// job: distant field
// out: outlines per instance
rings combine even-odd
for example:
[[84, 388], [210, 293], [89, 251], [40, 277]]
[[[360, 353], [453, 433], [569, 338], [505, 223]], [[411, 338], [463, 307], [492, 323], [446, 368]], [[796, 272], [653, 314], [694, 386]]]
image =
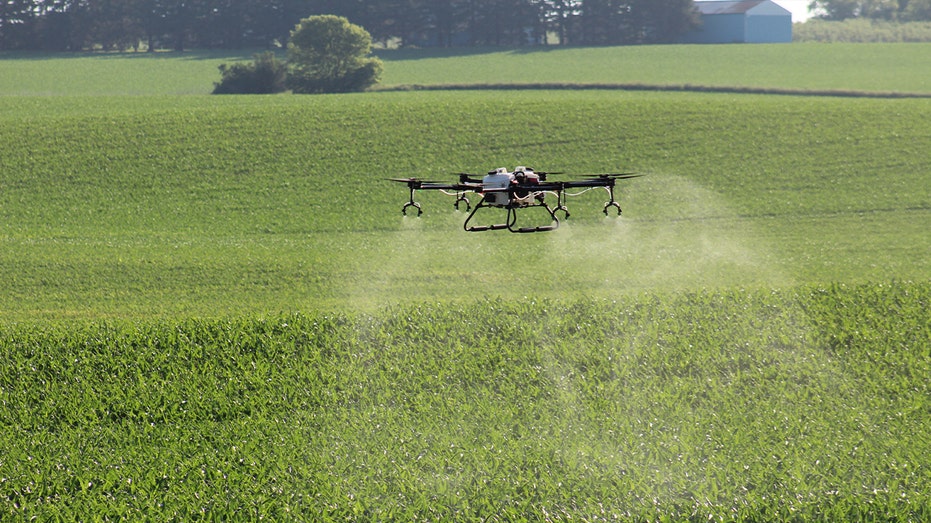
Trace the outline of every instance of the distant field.
[[[928, 467], [931, 370], [931, 182], [931, 98], [898, 99], [598, 90], [384, 92], [327, 96], [207, 96], [219, 63], [236, 57], [193, 52], [179, 56], [3, 57], [0, 61], [0, 353], [0, 519], [298, 520], [645, 521], [923, 521], [931, 514], [931, 471]], [[927, 46], [786, 46], [603, 49], [579, 50], [480, 52], [463, 56], [387, 55], [386, 84], [534, 81], [711, 83], [826, 89], [927, 92]], [[621, 218], [601, 215], [605, 194], [593, 191], [569, 200], [573, 215], [557, 232], [542, 234], [466, 233], [449, 197], [422, 193], [423, 218], [400, 216], [407, 189], [384, 178], [400, 176], [453, 179], [453, 173], [519, 165], [575, 173], [635, 171], [648, 175], [620, 184]], [[806, 55], [805, 66], [755, 67], [767, 53]], [[637, 66], [571, 72], [574, 62], [605, 63], [605, 54]], [[697, 68], [730, 53], [729, 64]]]
[[545, 82], [564, 83], [618, 83], [664, 85], [730, 86], [797, 89], [931, 92], [931, 78], [924, 72], [931, 69], [931, 44], [899, 44], [859, 46], [855, 44], [767, 44], [763, 45], [701, 45], [586, 48], [519, 49], [502, 51], [489, 49], [479, 52], [465, 50], [451, 54], [418, 50], [379, 53], [386, 61], [383, 83], [388, 86], [397, 84], [524, 83]]
[[[596, 48], [460, 48], [436, 50], [384, 50], [377, 53], [386, 63], [381, 87], [417, 84], [560, 83], [601, 83], [718, 86], [797, 89], [887, 91], [931, 93], [931, 80], [925, 71], [931, 70], [931, 44], [808, 44], [602, 47]], [[219, 78], [217, 65], [250, 58], [251, 52], [193, 52], [182, 53], [66, 54], [44, 55], [0, 53], [0, 95], [180, 95], [209, 93]]]

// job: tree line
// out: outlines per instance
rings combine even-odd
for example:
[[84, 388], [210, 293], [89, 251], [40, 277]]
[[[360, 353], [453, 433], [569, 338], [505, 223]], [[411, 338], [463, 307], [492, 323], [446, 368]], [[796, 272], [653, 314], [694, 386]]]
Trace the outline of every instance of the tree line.
[[[304, 17], [321, 14], [339, 15], [368, 30], [375, 42], [405, 46], [528, 45], [532, 44], [613, 45], [671, 42], [699, 22], [692, 0], [0, 0], [0, 49], [58, 51], [101, 50], [214, 48], [227, 49], [274, 47], [285, 43], [291, 30]], [[824, 19], [837, 20], [858, 17], [899, 21], [931, 20], [931, 0], [812, 0], [811, 7]]]
[[285, 43], [291, 30], [303, 18], [321, 13], [344, 17], [368, 30], [375, 42], [404, 46], [526, 45], [539, 44], [608, 45], [670, 42], [698, 22], [692, 0], [1, 0], [0, 5], [0, 50], [78, 51], [91, 49], [116, 50], [211, 48], [227, 49], [271, 47]]
[[832, 21], [841, 21], [856, 18], [900, 22], [915, 22], [931, 20], [931, 0], [812, 0], [809, 8], [814, 12], [819, 14], [819, 18]]

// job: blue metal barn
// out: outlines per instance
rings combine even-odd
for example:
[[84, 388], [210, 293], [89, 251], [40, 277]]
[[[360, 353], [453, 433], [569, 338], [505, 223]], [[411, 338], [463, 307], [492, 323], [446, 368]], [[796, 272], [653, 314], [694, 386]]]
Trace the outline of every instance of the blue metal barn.
[[791, 12], [770, 0], [743, 0], [741, 1], [696, 1], [695, 5], [701, 16], [702, 25], [683, 36], [680, 42], [687, 43], [779, 43], [792, 41], [792, 21]]

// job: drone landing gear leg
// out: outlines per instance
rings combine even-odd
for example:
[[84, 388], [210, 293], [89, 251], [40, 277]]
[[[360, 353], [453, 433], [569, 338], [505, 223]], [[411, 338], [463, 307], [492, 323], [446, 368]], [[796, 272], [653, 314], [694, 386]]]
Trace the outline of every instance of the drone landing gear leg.
[[617, 208], [617, 215], [620, 216], [622, 212], [621, 208], [619, 204], [615, 199], [614, 194], [614, 187], [610, 185], [607, 189], [609, 193], [610, 201], [605, 204], [603, 211], [606, 216], [608, 216], [608, 209], [612, 207]]
[[414, 201], [414, 193], [415, 189], [412, 187], [410, 190], [410, 197], [409, 202], [405, 203], [402, 209], [402, 214], [406, 216], [407, 209], [410, 207], [416, 208], [418, 212], [418, 216], [422, 215], [423, 212], [420, 204]]
[[555, 214], [556, 210], [541, 202], [540, 204], [531, 206], [526, 208], [537, 207], [543, 207], [547, 212], [552, 221], [550, 225], [529, 227], [523, 227], [515, 228], [516, 220], [516, 208], [508, 208], [508, 231], [515, 233], [527, 233], [551, 231], [557, 229], [559, 225], [559, 221]]
[[555, 220], [555, 211], [561, 211], [565, 214], [563, 219], [567, 219], [571, 216], [565, 203], [565, 197], [562, 190], [557, 192], [557, 205], [555, 209], [553, 209], [551, 213]]
[[470, 211], [470, 203], [469, 199], [465, 195], [465, 193], [459, 192], [456, 196], [457, 198], [454, 204], [454, 206], [457, 211], [459, 210], [460, 202], [465, 202], [465, 211]]
[[[491, 230], [500, 230], [509, 228], [509, 223], [486, 225], [470, 225], [470, 222], [473, 218], [478, 210], [486, 206], [484, 204], [484, 197], [471, 212], [465, 221], [463, 227], [466, 232], [481, 232]], [[509, 211], [508, 221], [510, 221], [510, 209]]]

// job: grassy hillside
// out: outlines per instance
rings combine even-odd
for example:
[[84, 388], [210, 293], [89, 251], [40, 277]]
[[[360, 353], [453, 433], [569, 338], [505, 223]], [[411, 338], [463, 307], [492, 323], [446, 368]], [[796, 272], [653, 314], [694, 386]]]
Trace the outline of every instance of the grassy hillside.
[[[929, 213], [929, 100], [865, 100], [677, 94], [529, 92], [525, 93], [394, 93], [325, 97], [258, 97], [50, 98], [24, 104], [20, 98], [5, 98], [0, 202], [3, 242], [2, 314], [7, 317], [184, 314], [207, 315], [378, 304], [409, 300], [497, 295], [588, 293], [605, 296], [651, 288], [677, 289], [730, 286], [781, 287], [798, 283], [928, 278], [925, 236]], [[574, 199], [571, 221], [555, 234], [517, 238], [502, 234], [465, 234], [451, 200], [434, 193], [421, 195], [428, 211], [422, 219], [400, 217], [407, 189], [384, 178], [412, 175], [443, 179], [460, 170], [477, 171], [519, 164], [572, 172], [641, 171], [649, 176], [624, 183], [619, 195], [626, 216], [605, 223], [600, 211], [605, 194], [592, 192]]]

